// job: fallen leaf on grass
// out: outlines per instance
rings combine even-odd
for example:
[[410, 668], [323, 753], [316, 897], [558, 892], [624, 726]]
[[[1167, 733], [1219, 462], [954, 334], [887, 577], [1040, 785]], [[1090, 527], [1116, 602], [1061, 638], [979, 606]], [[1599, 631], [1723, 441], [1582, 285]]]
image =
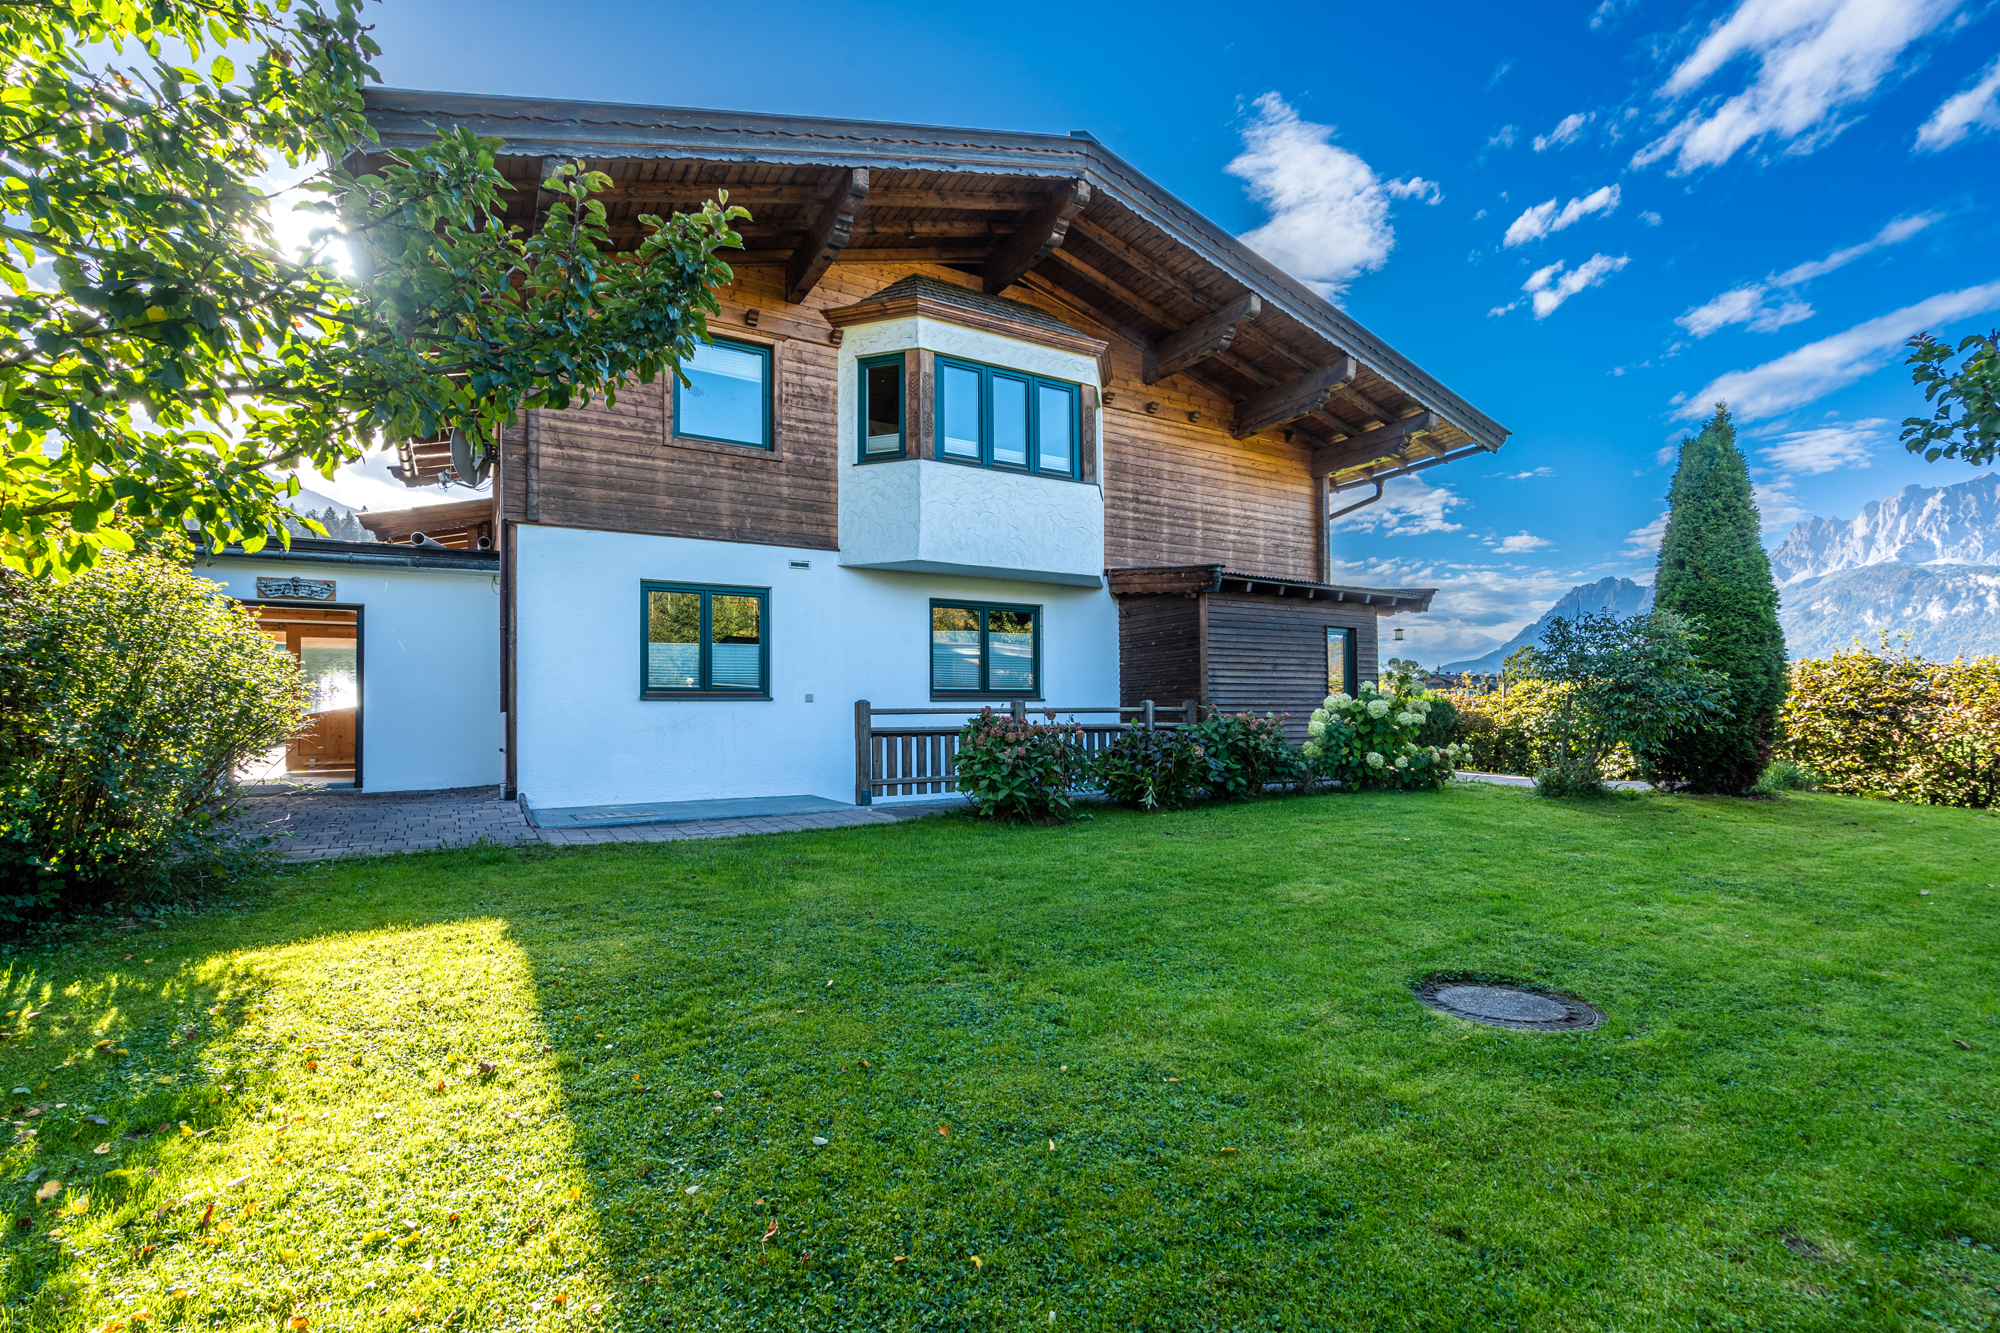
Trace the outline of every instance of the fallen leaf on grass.
[[251, 1175], [244, 1175], [228, 1182], [225, 1188], [232, 1189], [240, 1189], [247, 1185], [251, 1179]]
[[485, 1076], [489, 1076], [496, 1072], [498, 1066], [492, 1062], [482, 1060], [477, 1062], [476, 1067], [480, 1075]]
[[87, 1115], [82, 1117], [83, 1121], [96, 1124], [102, 1126], [108, 1126], [110, 1122], [108, 1118], [100, 1115]]
[[983, 1270], [983, 1260], [980, 1255], [975, 1254], [970, 1256], [971, 1260], [977, 1269]]
[[941, 1136], [948, 1137], [949, 1135], [949, 1127], [941, 1124], [938, 1128], [938, 1132]]
[[1959, 1039], [1953, 1039], [1956, 1045], [1963, 1049], [1970, 1051], [1974, 1048], [1969, 1044]]
[[1225, 1154], [1233, 1154], [1237, 1152], [1236, 1147], [1225, 1147], [1220, 1150]]
[[35, 1196], [37, 1200], [45, 1202], [57, 1196], [65, 1188], [62, 1180], [50, 1180], [37, 1190]]
[[111, 1149], [111, 1144], [107, 1142], [96, 1145], [92, 1150], [93, 1154], [101, 1155], [108, 1154]]
[[816, 1146], [826, 1146], [828, 1143], [828, 1139], [820, 1136], [814, 1136], [810, 1141]]

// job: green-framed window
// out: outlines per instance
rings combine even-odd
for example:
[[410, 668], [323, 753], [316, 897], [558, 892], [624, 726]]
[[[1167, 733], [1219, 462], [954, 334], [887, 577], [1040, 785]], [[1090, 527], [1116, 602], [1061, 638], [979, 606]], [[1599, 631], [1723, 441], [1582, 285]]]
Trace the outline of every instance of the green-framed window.
[[765, 449], [772, 448], [772, 399], [773, 355], [770, 347], [718, 338], [711, 344], [700, 344], [680, 368], [691, 382], [683, 385], [677, 375], [674, 380], [674, 435], [681, 437]]
[[862, 359], [858, 362], [860, 455], [862, 462], [905, 457], [907, 453], [907, 431], [905, 419], [903, 377], [905, 358], [900, 354]]
[[1326, 627], [1327, 691], [1329, 695], [1339, 693], [1353, 695], [1358, 685], [1356, 658], [1356, 630], [1344, 627]]
[[1039, 671], [1041, 615], [1040, 607], [934, 600], [930, 603], [932, 692], [939, 696], [1037, 696], [1040, 691]]
[[769, 697], [769, 588], [713, 586], [645, 581], [641, 582], [641, 694], [647, 698], [704, 697]]
[[935, 363], [936, 457], [941, 460], [1044, 475], [1076, 477], [1080, 474], [1080, 395], [1077, 385], [1004, 368], [939, 356]]

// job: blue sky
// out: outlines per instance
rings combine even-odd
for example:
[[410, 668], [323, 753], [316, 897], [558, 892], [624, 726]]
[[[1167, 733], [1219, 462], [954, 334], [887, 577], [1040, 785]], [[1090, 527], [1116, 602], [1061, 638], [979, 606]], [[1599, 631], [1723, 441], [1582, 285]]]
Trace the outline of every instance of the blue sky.
[[1901, 452], [1896, 423], [1923, 408], [1895, 349], [1916, 328], [1957, 336], [2000, 324], [2000, 12], [1978, 0], [1756, 0], [1356, 6], [1101, 5], [997, 14], [986, 6], [534, 4], [503, 0], [392, 0], [373, 10], [385, 82], [400, 86], [1094, 134], [1141, 170], [1323, 291], [1516, 434], [1500, 454], [1429, 471], [1338, 526], [1334, 544], [1343, 579], [1442, 588], [1432, 616], [1403, 618], [1413, 655], [1434, 663], [1495, 645], [1572, 584], [1617, 573], [1649, 581], [1674, 442], [1718, 392], [1735, 402], [1771, 541], [1804, 515], [1844, 516], [1908, 484], [1941, 485], [1977, 475], [1963, 464], [1926, 464]]

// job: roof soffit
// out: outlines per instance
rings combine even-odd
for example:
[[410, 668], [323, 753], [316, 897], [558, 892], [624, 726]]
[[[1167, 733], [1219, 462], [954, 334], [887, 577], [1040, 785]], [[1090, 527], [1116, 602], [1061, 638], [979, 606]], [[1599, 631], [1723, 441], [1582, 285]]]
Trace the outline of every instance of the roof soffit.
[[508, 156], [663, 159], [828, 167], [847, 166], [1088, 181], [1099, 201], [1117, 204], [1264, 300], [1266, 306], [1318, 336], [1415, 401], [1440, 413], [1484, 449], [1498, 449], [1510, 432], [1298, 280], [1229, 235], [1092, 138], [710, 110], [501, 97], [377, 88], [366, 92], [367, 111], [386, 149], [427, 143], [438, 123], [453, 123], [508, 141]]

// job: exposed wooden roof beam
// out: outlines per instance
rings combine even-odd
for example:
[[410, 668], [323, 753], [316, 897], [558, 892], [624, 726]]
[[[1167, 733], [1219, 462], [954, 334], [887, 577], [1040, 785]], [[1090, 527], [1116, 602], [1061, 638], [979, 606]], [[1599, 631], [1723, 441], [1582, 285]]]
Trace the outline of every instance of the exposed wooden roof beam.
[[1346, 440], [1318, 447], [1314, 451], [1311, 470], [1316, 479], [1395, 453], [1411, 437], [1434, 430], [1443, 423], [1434, 412], [1421, 411], [1416, 414], [1363, 433]]
[[1194, 364], [1226, 352], [1242, 326], [1256, 319], [1262, 311], [1261, 299], [1253, 293], [1247, 293], [1239, 299], [1147, 349], [1143, 379], [1148, 385], [1175, 374]]
[[802, 302], [830, 266], [847, 247], [856, 215], [864, 205], [869, 192], [869, 169], [857, 167], [842, 169], [835, 177], [833, 190], [803, 243], [787, 263], [785, 277], [785, 300], [794, 304]]
[[999, 247], [988, 260], [983, 275], [983, 288], [988, 295], [997, 295], [1061, 246], [1073, 221], [1088, 205], [1093, 191], [1087, 180], [1074, 179], [1063, 183], [1032, 218], [1007, 242]]
[[539, 159], [539, 174], [533, 187], [534, 191], [528, 235], [538, 234], [548, 209], [557, 201], [558, 196], [542, 187], [556, 172], [563, 163], [563, 159], [550, 157]]
[[1281, 384], [1264, 390], [1238, 404], [1231, 435], [1240, 439], [1268, 428], [1288, 423], [1313, 414], [1323, 407], [1336, 388], [1352, 379], [1359, 369], [1352, 356], [1343, 355], [1326, 365]]
[[1145, 319], [1171, 327], [1177, 327], [1180, 321], [1071, 252], [1058, 249], [1051, 255], [1063, 268], [1080, 277]]
[[[937, 244], [873, 248], [848, 245], [832, 261], [838, 264], [876, 263], [970, 263], [983, 261], [990, 252], [991, 246], [978, 243], [945, 242]], [[718, 257], [733, 267], [751, 267], [787, 264], [798, 250], [759, 247], [740, 251], [722, 250], [716, 252]]]
[[[697, 209], [721, 190], [728, 191], [730, 204], [752, 207], [763, 205], [810, 206], [821, 200], [824, 191], [800, 184], [781, 185], [677, 184], [653, 182], [639, 182], [608, 186], [593, 196], [607, 204], [652, 205]], [[1029, 212], [1045, 205], [1047, 194], [981, 190], [956, 191], [892, 187], [872, 185], [869, 197], [869, 209], [925, 209], [978, 212]], [[535, 184], [516, 184], [516, 189], [533, 190]]]

